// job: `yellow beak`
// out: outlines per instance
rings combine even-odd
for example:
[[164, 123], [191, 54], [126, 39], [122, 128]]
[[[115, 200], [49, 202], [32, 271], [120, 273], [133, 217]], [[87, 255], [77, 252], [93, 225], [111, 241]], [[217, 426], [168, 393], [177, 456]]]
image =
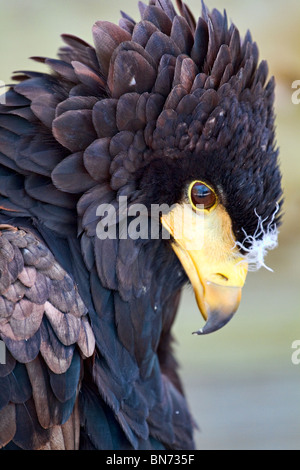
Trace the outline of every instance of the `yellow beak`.
[[162, 216], [162, 225], [173, 238], [172, 246], [189, 278], [194, 290], [198, 306], [206, 323], [204, 327], [198, 330], [196, 334], [206, 334], [217, 330], [224, 326], [232, 317], [238, 308], [241, 298], [241, 291], [247, 277], [248, 265], [236, 247], [230, 218], [223, 206], [219, 204], [211, 211], [195, 211], [188, 205], [178, 204], [167, 214]]

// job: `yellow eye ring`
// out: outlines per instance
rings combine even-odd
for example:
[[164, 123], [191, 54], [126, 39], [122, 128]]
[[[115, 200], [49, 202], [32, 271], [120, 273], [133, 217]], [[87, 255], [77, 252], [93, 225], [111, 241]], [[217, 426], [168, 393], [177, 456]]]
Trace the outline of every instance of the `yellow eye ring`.
[[194, 210], [198, 211], [201, 210], [211, 211], [218, 203], [218, 199], [216, 194], [212, 187], [205, 183], [201, 181], [195, 181], [190, 184], [188, 191], [189, 200]]

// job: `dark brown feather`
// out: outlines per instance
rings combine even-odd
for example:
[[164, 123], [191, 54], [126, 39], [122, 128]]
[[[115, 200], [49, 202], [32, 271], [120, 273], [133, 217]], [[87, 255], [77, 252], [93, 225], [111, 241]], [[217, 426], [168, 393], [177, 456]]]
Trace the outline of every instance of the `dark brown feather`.
[[172, 26], [171, 37], [176, 44], [179, 48], [182, 53], [189, 55], [191, 52], [194, 42], [194, 38], [191, 30], [185, 18], [180, 16], [176, 16], [173, 21]]
[[104, 21], [99, 21], [94, 24], [93, 30], [93, 36], [97, 55], [100, 67], [100, 69], [104, 76], [107, 76], [109, 68], [109, 63], [113, 52], [119, 44], [123, 42], [131, 39], [131, 36], [125, 31], [118, 26], [108, 22]]
[[103, 99], [96, 104], [93, 109], [93, 123], [99, 138], [104, 137], [111, 136], [111, 137], [117, 133], [116, 117], [116, 113], [118, 101], [111, 99]]
[[149, 39], [154, 32], [159, 31], [157, 27], [152, 23], [148, 21], [141, 21], [135, 25], [132, 35], [132, 41], [139, 44], [140, 45], [144, 48], [145, 48], [147, 44]]
[[168, 36], [159, 31], [154, 33], [153, 33], [148, 42], [146, 46], [145, 51], [151, 56], [154, 61], [158, 64], [161, 58], [165, 54], [169, 54], [175, 57], [179, 56], [181, 51], [174, 41]]
[[56, 109], [56, 117], [58, 117], [68, 111], [86, 109], [93, 109], [94, 105], [99, 101], [95, 97], [91, 97], [73, 96], [75, 97], [68, 98], [59, 104]]
[[[108, 86], [113, 98], [120, 98], [120, 96], [126, 93], [134, 92], [141, 93], [146, 91], [150, 91], [155, 81], [156, 75], [156, 71], [152, 64], [153, 60], [150, 50], [150, 54], [140, 46], [136, 44], [133, 51], [131, 48], [126, 51], [125, 46], [116, 50], [112, 59], [112, 64], [110, 68], [108, 80]], [[128, 43], [129, 46], [132, 43]]]
[[15, 406], [12, 402], [5, 407], [0, 410], [0, 448], [6, 446], [14, 438], [16, 431], [16, 411]]
[[85, 85], [92, 90], [98, 90], [99, 96], [101, 97], [105, 91], [105, 86], [106, 84], [99, 74], [97, 74], [94, 70], [78, 61], [73, 61], [72, 66], [78, 79]]
[[[93, 354], [95, 346], [94, 334], [84, 318], [87, 311], [75, 288], [74, 284], [63, 269], [59, 266], [50, 252], [34, 235], [4, 224], [0, 233], [0, 243], [2, 268], [11, 275], [7, 278], [10, 284], [8, 288], [4, 287], [1, 292], [0, 336], [7, 346], [7, 364], [0, 367], [0, 404], [5, 430], [0, 423], [0, 445], [5, 445], [12, 440], [21, 448], [58, 448], [64, 441], [64, 446], [72, 448], [78, 447], [79, 421], [73, 417], [63, 433], [65, 438], [59, 443], [55, 444], [55, 435], [44, 429], [66, 422], [72, 414], [79, 382], [81, 364], [78, 354], [73, 362], [76, 341], [83, 358]], [[69, 383], [63, 404], [51, 391], [47, 366], [56, 373], [60, 374], [61, 384]], [[58, 310], [50, 304], [51, 299], [57, 302], [64, 312]], [[7, 397], [2, 388], [5, 379], [7, 383]], [[55, 283], [60, 283], [63, 290], [62, 296]], [[13, 262], [21, 255], [23, 262]], [[26, 425], [29, 436], [24, 435], [25, 429]], [[23, 415], [26, 408], [28, 416]], [[46, 367], [41, 356], [46, 360]], [[59, 435], [58, 429], [56, 434], [57, 440]], [[7, 295], [11, 299], [5, 301]], [[17, 413], [14, 412], [17, 403]]]
[[170, 36], [172, 27], [172, 22], [165, 12], [160, 8], [155, 6], [148, 6], [143, 13], [143, 19], [144, 21], [148, 21], [154, 24], [157, 28], [159, 30], [165, 34]]
[[84, 109], [86, 110], [72, 111], [67, 111], [53, 121], [53, 133], [58, 142], [59, 142], [73, 153], [83, 150], [91, 143], [95, 140], [96, 136], [92, 121], [92, 111]]
[[109, 151], [110, 139], [108, 138], [96, 139], [89, 147], [88, 147], [84, 153], [83, 163], [85, 168], [93, 179], [99, 182], [103, 182], [108, 180], [109, 172], [111, 161], [111, 157]]
[[[52, 181], [55, 187], [64, 193], [70, 193], [74, 194], [84, 192], [90, 189], [95, 185], [95, 180], [88, 173], [84, 165], [83, 160], [83, 152], [79, 152], [71, 155], [64, 159], [61, 163], [56, 166], [51, 175]], [[74, 208], [74, 202], [72, 206]]]

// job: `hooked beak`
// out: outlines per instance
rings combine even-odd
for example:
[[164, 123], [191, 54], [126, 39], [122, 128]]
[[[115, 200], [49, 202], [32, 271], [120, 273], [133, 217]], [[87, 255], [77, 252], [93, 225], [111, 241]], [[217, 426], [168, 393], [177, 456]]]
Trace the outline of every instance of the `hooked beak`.
[[199, 309], [206, 322], [203, 328], [198, 329], [194, 334], [203, 335], [216, 331], [226, 325], [237, 310], [240, 304], [242, 289], [246, 279], [248, 269], [248, 265], [236, 247], [229, 216], [223, 206], [219, 205], [212, 211], [194, 212], [189, 206], [177, 204], [173, 210], [167, 214], [162, 216], [162, 225], [173, 237], [172, 246], [188, 276], [193, 287]]

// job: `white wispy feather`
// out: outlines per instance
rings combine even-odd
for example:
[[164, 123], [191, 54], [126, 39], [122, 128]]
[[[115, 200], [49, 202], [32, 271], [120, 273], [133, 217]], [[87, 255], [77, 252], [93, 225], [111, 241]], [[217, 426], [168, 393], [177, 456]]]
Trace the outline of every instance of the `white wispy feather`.
[[244, 251], [244, 257], [249, 266], [249, 271], [256, 271], [263, 267], [272, 272], [274, 271], [266, 265], [264, 261], [268, 251], [275, 249], [278, 245], [278, 236], [279, 232], [276, 224], [273, 224], [275, 217], [279, 210], [279, 205], [278, 203], [269, 223], [265, 230], [264, 224], [269, 218], [262, 219], [262, 217], [258, 215], [255, 209], [255, 213], [258, 219], [257, 227], [254, 235], [248, 235], [243, 228], [243, 233], [245, 234], [245, 238], [243, 242], [236, 242], [237, 247]]

